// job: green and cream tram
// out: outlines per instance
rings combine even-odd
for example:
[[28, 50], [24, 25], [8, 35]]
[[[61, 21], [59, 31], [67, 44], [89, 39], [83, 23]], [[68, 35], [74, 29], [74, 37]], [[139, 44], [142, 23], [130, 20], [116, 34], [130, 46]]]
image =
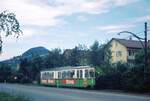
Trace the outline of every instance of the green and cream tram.
[[81, 66], [73, 67], [69, 66], [71, 67], [63, 67], [57, 68], [41, 71], [41, 84], [43, 85], [47, 85], [61, 87], [80, 87], [78, 88], [87, 87], [93, 87], [95, 84], [95, 69], [94, 67], [86, 66]]

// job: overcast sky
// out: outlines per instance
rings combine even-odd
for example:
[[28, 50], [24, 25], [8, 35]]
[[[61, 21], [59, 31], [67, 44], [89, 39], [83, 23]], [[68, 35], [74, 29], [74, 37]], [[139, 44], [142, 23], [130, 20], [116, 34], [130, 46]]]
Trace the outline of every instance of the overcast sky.
[[[144, 22], [147, 21], [150, 29], [150, 0], [0, 0], [0, 12], [7, 10], [16, 14], [16, 16], [20, 23], [23, 34], [19, 39], [15, 39], [12, 35], [12, 37], [6, 37], [8, 38], [3, 37], [3, 52], [0, 57], [0, 60], [8, 59], [14, 56], [20, 55], [24, 52], [30, 48], [39, 46], [43, 46], [49, 49], [58, 48], [64, 49], [69, 48], [73, 48], [75, 45], [82, 44], [89, 46], [97, 39], [100, 43], [104, 43], [114, 37], [123, 38], [128, 38], [128, 35], [123, 35], [119, 36], [116, 34], [120, 31], [127, 30], [137, 33], [144, 31]], [[142, 36], [142, 34], [139, 35]]]

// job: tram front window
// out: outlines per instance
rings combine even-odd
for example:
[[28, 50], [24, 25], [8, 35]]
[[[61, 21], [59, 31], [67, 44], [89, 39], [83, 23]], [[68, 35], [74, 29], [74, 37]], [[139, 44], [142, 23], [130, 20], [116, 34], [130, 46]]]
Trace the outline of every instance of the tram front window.
[[46, 73], [42, 73], [42, 79], [46, 79]]
[[96, 76], [94, 75], [94, 73], [95, 75], [94, 70], [90, 70], [89, 73], [89, 74], [91, 78], [92, 78]]

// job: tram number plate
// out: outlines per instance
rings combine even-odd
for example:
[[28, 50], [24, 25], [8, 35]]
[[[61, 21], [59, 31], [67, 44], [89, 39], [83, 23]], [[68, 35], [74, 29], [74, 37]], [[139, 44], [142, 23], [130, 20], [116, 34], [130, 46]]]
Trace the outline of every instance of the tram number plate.
[[41, 81], [43, 84], [47, 84], [47, 80], [43, 80]]
[[63, 84], [75, 84], [75, 80], [63, 80]]
[[53, 84], [55, 84], [55, 80], [48, 80], [48, 83]]

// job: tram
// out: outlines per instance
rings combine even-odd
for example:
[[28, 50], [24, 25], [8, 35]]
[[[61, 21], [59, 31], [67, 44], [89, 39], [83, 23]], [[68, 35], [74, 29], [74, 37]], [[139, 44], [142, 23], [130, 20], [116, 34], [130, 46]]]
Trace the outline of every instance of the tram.
[[86, 66], [77, 66], [75, 67], [69, 66], [65, 67], [61, 67], [47, 70], [44, 70], [40, 72], [40, 76], [41, 84], [44, 85], [52, 86], [63, 87], [76, 87], [80, 88], [93, 87], [95, 84], [95, 69], [94, 67]]

